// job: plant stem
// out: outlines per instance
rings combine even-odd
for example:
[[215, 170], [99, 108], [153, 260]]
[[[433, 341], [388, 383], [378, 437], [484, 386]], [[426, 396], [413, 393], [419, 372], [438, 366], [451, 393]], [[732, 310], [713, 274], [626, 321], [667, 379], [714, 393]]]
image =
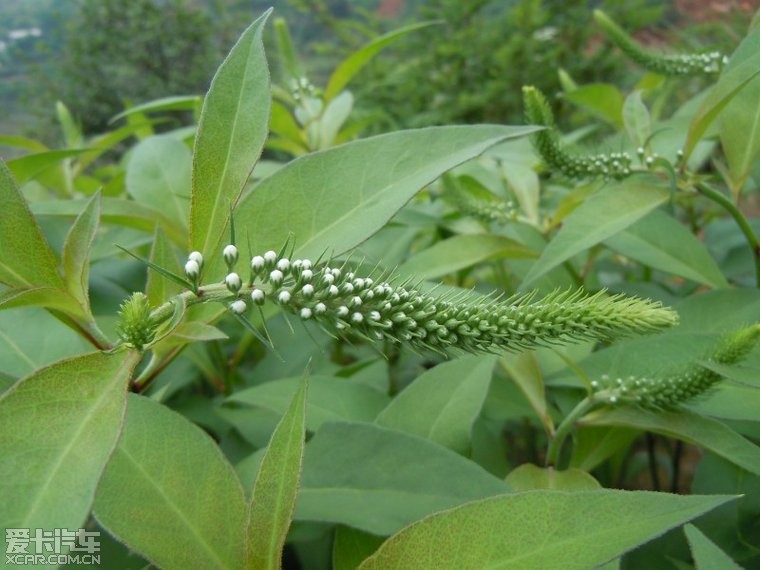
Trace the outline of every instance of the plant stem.
[[734, 203], [725, 195], [702, 182], [699, 182], [694, 185], [701, 194], [723, 207], [734, 219], [743, 233], [751, 249], [755, 266], [756, 284], [760, 288], [760, 241], [754, 231], [745, 217]]
[[546, 466], [558, 467], [559, 457], [564, 441], [574, 426], [576, 421], [594, 407], [599, 402], [595, 397], [587, 396], [563, 419], [555, 433], [548, 447], [546, 461]]

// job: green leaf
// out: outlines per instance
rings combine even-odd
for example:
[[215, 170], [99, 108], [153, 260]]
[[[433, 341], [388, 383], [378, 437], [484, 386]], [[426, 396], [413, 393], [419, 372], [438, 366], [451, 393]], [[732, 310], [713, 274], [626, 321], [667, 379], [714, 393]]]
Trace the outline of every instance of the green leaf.
[[490, 356], [466, 356], [440, 364], [422, 374], [400, 393], [391, 402], [378, 416], [376, 421], [379, 425], [420, 436], [440, 444], [462, 454], [467, 453], [470, 448], [473, 423], [479, 414], [489, 390], [496, 357]]
[[362, 68], [379, 52], [396, 39], [408, 33], [439, 23], [435, 21], [417, 23], [403, 27], [378, 37], [363, 46], [341, 62], [331, 75], [325, 88], [324, 97], [325, 101], [329, 101], [338, 95], [341, 91]]
[[58, 310], [73, 316], [85, 319], [90, 318], [81, 303], [69, 293], [60, 289], [49, 287], [17, 287], [19, 288], [8, 289], [0, 293], [0, 310], [23, 307], [40, 306], [50, 310]]
[[135, 114], [163, 111], [182, 110], [195, 110], [202, 102], [202, 97], [197, 95], [192, 95], [188, 96], [174, 96], [161, 98], [131, 107], [116, 115], [109, 120], [109, 123], [113, 123], [120, 119]]
[[223, 231], [228, 221], [231, 206], [236, 204], [260, 154], [267, 135], [271, 100], [269, 74], [262, 41], [262, 31], [271, 9], [255, 21], [245, 30], [216, 73], [204, 102], [195, 143], [193, 162], [193, 182], [190, 221], [190, 249], [199, 250], [207, 260], [213, 255], [220, 258], [222, 254], [214, 250], [224, 237]]
[[282, 552], [294, 508], [302, 464], [305, 434], [305, 425], [307, 380], [302, 380], [301, 385], [274, 432], [261, 462], [252, 494], [247, 535], [247, 557], [246, 568], [263, 568], [275, 570], [281, 567]]
[[69, 148], [81, 147], [84, 143], [84, 136], [80, 126], [71, 114], [69, 110], [63, 102], [57, 100], [56, 105], [56, 114], [63, 132], [65, 144]]
[[0, 145], [23, 149], [34, 152], [46, 151], [49, 148], [41, 142], [27, 137], [11, 135], [0, 135]]
[[46, 311], [39, 308], [19, 308], [0, 312], [0, 371], [18, 377], [27, 375], [40, 368], [57, 360], [90, 350], [93, 346]]
[[[102, 198], [101, 203], [101, 220], [106, 223], [128, 227], [148, 232], [153, 233], [157, 225], [161, 226], [171, 241], [186, 248], [187, 234], [185, 229], [175, 223], [160, 212], [142, 205], [134, 201], [117, 198]], [[35, 216], [51, 216], [75, 218], [84, 208], [86, 200], [75, 199], [77, 200], [57, 200], [33, 202], [30, 207]]]
[[127, 193], [138, 202], [163, 213], [179, 226], [183, 227], [187, 225], [190, 204], [192, 163], [191, 152], [183, 142], [166, 135], [147, 137], [134, 147], [127, 165], [125, 182]]
[[625, 229], [665, 202], [670, 195], [660, 180], [648, 175], [629, 177], [621, 182], [610, 183], [592, 195], [565, 219], [561, 228], [547, 246], [538, 260], [523, 280], [521, 288], [526, 289], [538, 278], [565, 261], [577, 254]]
[[303, 68], [302, 66], [293, 43], [287, 23], [283, 18], [276, 18], [274, 22], [274, 26], [277, 39], [278, 54], [282, 70], [289, 80], [298, 82], [304, 76]]
[[507, 373], [509, 378], [517, 385], [528, 401], [548, 434], [554, 432], [554, 422], [548, 410], [543, 374], [534, 351], [528, 351], [504, 356], [499, 359], [499, 366]]
[[64, 150], [56, 150], [44, 151], [27, 155], [8, 161], [7, 165], [15, 178], [21, 184], [33, 179], [50, 168], [69, 158], [93, 151], [90, 149], [66, 149]]
[[480, 263], [494, 259], [511, 258], [532, 258], [537, 257], [537, 253], [516, 241], [507, 237], [489, 234], [466, 234], [452, 237], [436, 243], [432, 246], [414, 255], [398, 268], [399, 273], [421, 279], [430, 279], [437, 278]]
[[723, 110], [760, 72], [757, 68], [757, 63], [750, 59], [743, 61], [737, 65], [725, 70], [721, 75], [717, 83], [711, 88], [691, 122], [689, 128], [684, 148], [684, 161], [688, 160], [697, 144], [702, 138], [707, 130]]
[[67, 289], [76, 300], [85, 308], [89, 307], [88, 283], [90, 254], [100, 218], [100, 192], [96, 192], [86, 205], [84, 209], [74, 222], [64, 242], [62, 260], [64, 279]]
[[579, 491], [599, 489], [601, 486], [596, 479], [586, 472], [576, 468], [570, 468], [559, 472], [552, 467], [542, 468], [532, 464], [523, 464], [510, 472], [505, 481], [517, 492], [544, 489], [570, 491]]
[[335, 144], [338, 133], [346, 120], [347, 120], [353, 108], [354, 98], [350, 92], [346, 91], [341, 93], [333, 99], [327, 103], [318, 120], [309, 126], [315, 129], [317, 149], [327, 148]]
[[741, 570], [741, 567], [737, 564], [724, 552], [693, 525], [687, 524], [684, 529], [697, 570]]
[[94, 505], [94, 513], [100, 524], [116, 537], [160, 567], [173, 568], [244, 568], [246, 505], [243, 490], [233, 469], [223, 456], [215, 442], [202, 430], [177, 413], [147, 398], [131, 394], [128, 401], [127, 413], [121, 437], [98, 488]]
[[758, 373], [756, 369], [753, 376], [755, 381], [753, 386], [744, 386], [726, 382], [720, 384], [703, 397], [689, 404], [688, 407], [699, 414], [727, 420], [755, 422], [760, 422], [760, 415], [758, 411], [760, 407], [760, 384], [758, 384]]
[[236, 213], [236, 223], [251, 230], [251, 242], [257, 251], [280, 248], [290, 234], [294, 234], [297, 256], [317, 257], [327, 250], [339, 254], [354, 247], [375, 233], [414, 195], [444, 172], [480, 154], [495, 144], [535, 132], [534, 127], [468, 126], [452, 126], [403, 131], [364, 139], [298, 158], [259, 183], [241, 202]]
[[0, 473], [4, 488], [4, 497], [0, 505], [0, 519], [6, 527], [35, 528], [79, 528], [84, 523], [103, 469], [116, 444], [124, 415], [128, 382], [132, 371], [139, 358], [135, 352], [121, 352], [117, 354], [93, 353], [59, 361], [22, 379], [0, 398]]
[[474, 502], [431, 516], [408, 527], [384, 543], [377, 552], [360, 566], [360, 570], [380, 569], [385, 570], [416, 569], [459, 570], [493, 568], [513, 568], [542, 570], [595, 567], [609, 561], [681, 524], [733, 499], [729, 496], [682, 496], [639, 491], [598, 490], [577, 492], [535, 491], [496, 497]]
[[423, 439], [370, 424], [350, 423], [330, 423], [323, 426], [306, 447], [304, 466], [295, 519], [340, 523], [376, 534], [387, 535], [430, 513], [475, 499], [508, 492], [510, 487], [474, 463], [443, 447]]
[[705, 448], [754, 474], [760, 474], [760, 447], [737, 433], [721, 422], [685, 410], [655, 413], [630, 407], [621, 407], [598, 410], [581, 419], [582, 425], [608, 425], [629, 427], [663, 434]]
[[589, 472], [594, 469], [620, 450], [629, 446], [640, 434], [640, 430], [618, 427], [597, 427], [585, 426], [577, 431], [576, 437], [573, 448], [573, 453], [570, 466]]
[[[317, 431], [325, 422], [342, 421], [372, 422], [390, 400], [385, 394], [369, 386], [350, 379], [324, 375], [311, 375], [309, 379], [309, 388], [307, 400], [306, 426], [311, 431]], [[268, 382], [237, 392], [228, 398], [228, 402], [235, 402], [262, 407], [280, 414], [284, 413], [302, 381], [300, 377], [280, 379]]]
[[0, 159], [0, 202], [4, 211], [0, 217], [0, 281], [12, 286], [32, 287], [36, 285], [62, 289], [65, 285], [57, 270], [58, 263], [51, 249], [38, 226], [6, 165]]
[[605, 241], [606, 245], [623, 255], [644, 264], [667, 273], [681, 276], [714, 288], [728, 287], [728, 283], [716, 263], [702, 242], [677, 220], [662, 211], [654, 211], [623, 231], [612, 236]]
[[[156, 265], [162, 267], [175, 274], [179, 274], [183, 271], [165, 234], [161, 227], [157, 224], [150, 255], [150, 261]], [[170, 297], [180, 292], [182, 288], [178, 283], [165, 277], [158, 272], [148, 271], [147, 282], [145, 292], [151, 305], [158, 306], [163, 303]]]
[[[721, 115], [719, 134], [728, 165], [732, 184], [735, 190], [741, 189], [750, 173], [756, 158], [760, 152], [760, 109], [757, 102], [760, 97], [760, 77], [755, 76], [750, 82], [746, 84], [726, 106]], [[723, 73], [727, 75], [739, 66], [748, 63], [757, 67], [760, 63], [760, 28], [756, 28], [741, 42], [733, 54]]]
[[588, 84], [564, 94], [564, 98], [610, 124], [618, 129], [623, 128], [623, 115], [624, 97], [618, 88], [611, 84], [597, 83], [595, 84]]
[[651, 118], [648, 110], [642, 99], [642, 90], [636, 90], [626, 97], [622, 111], [623, 122], [628, 136], [635, 146], [640, 147], [644, 147], [651, 134]]
[[336, 529], [333, 543], [332, 558], [332, 566], [333, 570], [356, 570], [360, 563], [377, 550], [384, 540], [383, 538], [355, 529], [341, 525]]

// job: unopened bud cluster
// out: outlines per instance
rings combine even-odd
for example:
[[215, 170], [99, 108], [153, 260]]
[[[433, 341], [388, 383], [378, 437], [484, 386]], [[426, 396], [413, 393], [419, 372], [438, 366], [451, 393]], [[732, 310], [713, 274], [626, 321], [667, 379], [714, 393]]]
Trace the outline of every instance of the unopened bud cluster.
[[626, 55], [646, 69], [660, 74], [673, 76], [680, 75], [684, 76], [719, 73], [728, 60], [727, 56], [717, 51], [698, 54], [682, 54], [670, 55], [654, 53], [644, 48], [607, 16], [599, 11], [595, 11], [595, 19], [611, 41], [621, 49]]
[[[653, 411], [673, 409], [686, 402], [703, 395], [721, 381], [722, 377], [711, 369], [694, 363], [685, 369], [662, 375], [647, 377], [630, 376], [623, 378], [614, 378], [604, 375], [597, 381], [592, 381], [592, 390], [610, 404], [629, 403]], [[735, 332], [724, 339], [706, 360], [719, 365], [735, 364], [744, 358], [756, 344], [760, 334], [760, 325], [754, 325]]]
[[617, 152], [583, 155], [571, 154], [562, 149], [555, 126], [553, 114], [546, 98], [537, 88], [528, 86], [523, 88], [525, 112], [527, 120], [530, 124], [546, 126], [545, 130], [536, 132], [532, 137], [535, 148], [548, 166], [570, 178], [575, 179], [604, 178], [622, 179], [631, 174], [631, 156], [626, 152]]
[[339, 267], [325, 263], [317, 265], [306, 259], [290, 260], [271, 251], [251, 258], [252, 279], [244, 288], [237, 289], [236, 274], [227, 275], [226, 286], [236, 295], [228, 306], [233, 313], [243, 314], [250, 303], [255, 305], [274, 304], [304, 320], [313, 320], [339, 335], [356, 335], [375, 340], [389, 339], [419, 348], [443, 352], [455, 348], [472, 352], [517, 349], [573, 340], [608, 338], [617, 334], [645, 332], [673, 325], [678, 320], [674, 312], [652, 301], [620, 296], [591, 295], [581, 292], [558, 292], [534, 303], [531, 295], [501, 301], [485, 298], [474, 300], [424, 292], [378, 278], [358, 276], [345, 266]]

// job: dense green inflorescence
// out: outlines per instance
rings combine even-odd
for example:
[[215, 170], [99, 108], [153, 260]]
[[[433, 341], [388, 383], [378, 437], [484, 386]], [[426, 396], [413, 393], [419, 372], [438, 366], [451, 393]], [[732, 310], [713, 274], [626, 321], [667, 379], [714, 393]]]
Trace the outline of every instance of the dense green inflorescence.
[[551, 169], [558, 171], [571, 179], [606, 178], [622, 179], [631, 174], [631, 156], [625, 152], [617, 152], [586, 155], [577, 154], [571, 154], [563, 149], [559, 139], [550, 105], [541, 91], [531, 86], [525, 86], [523, 90], [525, 111], [528, 123], [548, 127], [534, 134], [532, 138], [535, 147], [542, 158]]
[[312, 320], [338, 336], [359, 336], [374, 340], [391, 340], [416, 348], [446, 353], [452, 350], [483, 352], [520, 349], [575, 340], [606, 339], [617, 335], [648, 332], [671, 326], [678, 321], [675, 312], [656, 302], [606, 293], [557, 292], [537, 301], [532, 294], [512, 297], [506, 300], [475, 296], [471, 292], [451, 293], [424, 292], [406, 283], [397, 283], [391, 278], [358, 276], [345, 264], [338, 266], [329, 262], [313, 263], [306, 259], [291, 260], [272, 251], [251, 258], [249, 281], [243, 285], [237, 273], [229, 273], [224, 281], [227, 286], [217, 284], [199, 288], [197, 295], [186, 291], [188, 303], [214, 300], [223, 302], [234, 314], [244, 315], [251, 305], [274, 304], [306, 321]]
[[464, 190], [456, 188], [446, 190], [452, 201], [460, 212], [467, 215], [472, 216], [486, 222], [504, 223], [513, 221], [517, 219], [517, 211], [513, 202], [501, 199], [495, 196], [489, 199], [481, 199], [472, 195]]
[[[649, 377], [641, 377], [631, 376], [613, 379], [605, 375], [598, 381], [592, 382], [592, 387], [597, 395], [601, 396], [609, 403], [631, 403], [645, 409], [656, 411], [673, 409], [684, 403], [703, 395], [720, 382], [722, 377], [708, 367], [695, 363], [682, 370], [674, 371], [667, 374]], [[709, 363], [721, 365], [735, 364], [740, 361], [754, 348], [760, 335], [760, 323], [739, 330], [725, 337], [705, 360]]]
[[122, 342], [129, 346], [139, 350], [154, 340], [156, 327], [151, 318], [151, 308], [147, 296], [140, 292], [136, 292], [121, 304], [119, 312], [119, 321], [117, 325], [117, 332]]
[[727, 57], [721, 53], [716, 51], [698, 54], [663, 54], [655, 53], [644, 48], [613, 21], [601, 11], [597, 10], [594, 13], [594, 18], [610, 40], [635, 62], [649, 70], [664, 75], [674, 76], [707, 75], [717, 74], [727, 62]]

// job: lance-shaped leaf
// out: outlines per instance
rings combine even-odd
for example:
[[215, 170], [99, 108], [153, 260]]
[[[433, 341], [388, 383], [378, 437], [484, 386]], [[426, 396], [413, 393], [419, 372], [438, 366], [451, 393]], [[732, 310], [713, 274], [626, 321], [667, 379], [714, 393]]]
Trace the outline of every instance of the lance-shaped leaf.
[[302, 464], [305, 433], [305, 411], [307, 381], [304, 380], [293, 398], [287, 411], [275, 429], [261, 463], [252, 494], [247, 535], [247, 568], [276, 570], [281, 567], [282, 552], [294, 508]]
[[193, 182], [190, 221], [190, 248], [201, 251], [206, 258], [211, 253], [222, 238], [223, 230], [229, 219], [230, 206], [236, 203], [260, 154], [267, 135], [271, 100], [269, 74], [262, 42], [262, 29], [271, 12], [267, 12], [251, 24], [242, 35], [216, 73], [204, 102], [199, 123], [193, 158]]
[[432, 568], [443, 570], [479, 570], [485, 568], [518, 568], [526, 570], [540, 570], [596, 567], [734, 498], [726, 495], [702, 496], [684, 496], [638, 491], [599, 490], [574, 492], [554, 491], [532, 491], [490, 498], [466, 504], [450, 510], [434, 514], [404, 529], [384, 543], [376, 553], [359, 566], [360, 570], [382, 569], [386, 570]]
[[246, 506], [243, 490], [232, 467], [223, 456], [215, 442], [205, 433], [182, 416], [147, 398], [132, 394], [129, 398], [123, 433], [99, 485], [94, 506], [95, 515], [104, 528], [161, 568], [244, 568]]
[[31, 528], [80, 528], [86, 517], [104, 467], [115, 446], [124, 416], [128, 381], [139, 356], [132, 352], [122, 352], [114, 354], [93, 353], [59, 361], [22, 379], [0, 398], [0, 478], [4, 485], [3, 499], [0, 503], [0, 519], [6, 527]]
[[495, 357], [487, 356], [467, 356], [440, 364], [422, 374], [399, 394], [391, 402], [378, 416], [376, 421], [380, 425], [406, 432], [434, 441], [464, 455], [470, 448], [473, 423], [479, 414], [491, 383]]
[[26, 287], [43, 286], [63, 288], [63, 281], [57, 270], [57, 260], [30, 211], [13, 178], [11, 173], [4, 163], [0, 160], [0, 200], [3, 210], [0, 220], [0, 281], [9, 285]]
[[692, 524], [689, 524], [684, 526], [684, 531], [688, 540], [694, 561], [698, 570], [741, 570], [740, 566]]
[[405, 204], [419, 191], [449, 169], [477, 156], [496, 144], [533, 133], [536, 127], [476, 126], [435, 127], [397, 132], [364, 139], [298, 158], [259, 183], [239, 204], [236, 214], [236, 223], [250, 231], [251, 242], [257, 251], [276, 250], [293, 234], [298, 255], [318, 257], [327, 249], [338, 254], [351, 249], [375, 233]]
[[529, 289], [538, 278], [575, 255], [627, 228], [665, 202], [668, 198], [668, 192], [656, 178], [645, 175], [631, 177], [619, 182], [611, 182], [591, 196], [565, 219], [562, 227], [545, 249], [542, 254], [523, 281], [521, 286], [523, 290]]
[[89, 307], [88, 288], [89, 263], [90, 253], [100, 217], [100, 192], [97, 192], [88, 202], [81, 214], [77, 217], [68, 234], [64, 243], [62, 261], [65, 282], [68, 290], [83, 307]]

